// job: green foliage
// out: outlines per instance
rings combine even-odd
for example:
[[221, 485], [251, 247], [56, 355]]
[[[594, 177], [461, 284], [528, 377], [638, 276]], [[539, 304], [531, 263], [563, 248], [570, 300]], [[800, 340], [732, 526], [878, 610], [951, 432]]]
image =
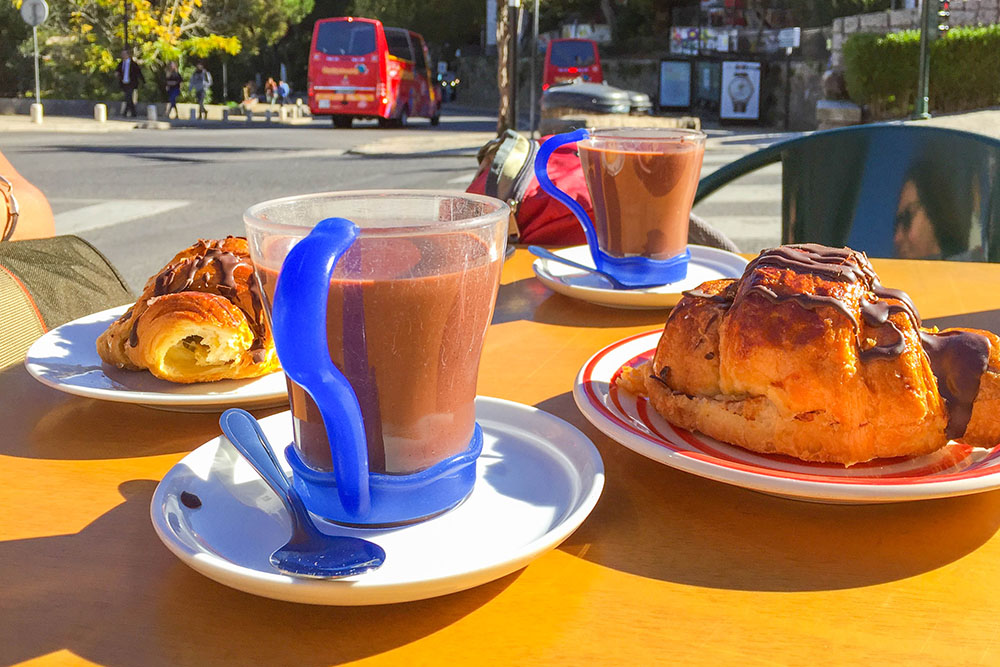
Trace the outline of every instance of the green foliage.
[[31, 43], [31, 28], [21, 19], [18, 7], [20, 3], [14, 4], [5, 0], [0, 0], [0, 96], [13, 96], [33, 88], [33, 71]]
[[[931, 44], [929, 93], [931, 110], [939, 112], [959, 111], [992, 106], [1000, 103], [1000, 25], [954, 28]], [[907, 115], [914, 107], [919, 67], [919, 31], [912, 30], [887, 35], [857, 34], [850, 37], [844, 45], [845, 78], [850, 96], [858, 104], [866, 105], [873, 119]]]
[[784, 0], [787, 7], [793, 11], [798, 23], [803, 27], [810, 27], [829, 26], [835, 18], [887, 10], [891, 8], [891, 0]]
[[[119, 94], [114, 72], [125, 39], [124, 12], [128, 6], [128, 39], [147, 79], [139, 95], [143, 99], [161, 99], [164, 93], [162, 79], [166, 63], [173, 60], [180, 63], [234, 56], [244, 51], [251, 55], [276, 42], [313, 9], [314, 0], [124, 0], [50, 0], [50, 16], [39, 29], [42, 86], [45, 96], [96, 99]], [[16, 13], [21, 0], [0, 0], [0, 93], [26, 91], [33, 83], [30, 69], [25, 70], [22, 54], [29, 52], [31, 31], [20, 29], [24, 25]], [[222, 83], [216, 69], [216, 82]]]
[[443, 48], [446, 43], [452, 47], [478, 42], [480, 32], [485, 24], [485, 2], [481, 0], [437, 0], [423, 3], [410, 0], [352, 0], [346, 9], [347, 15], [378, 19], [386, 25], [407, 28], [419, 33], [427, 40], [430, 49]]

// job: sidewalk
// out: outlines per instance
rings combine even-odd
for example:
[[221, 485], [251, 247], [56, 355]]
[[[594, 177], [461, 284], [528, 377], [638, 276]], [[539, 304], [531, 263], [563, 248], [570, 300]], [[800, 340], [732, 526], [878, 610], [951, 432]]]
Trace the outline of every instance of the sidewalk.
[[[272, 115], [272, 120], [267, 122], [263, 113], [255, 113], [251, 122], [242, 116], [232, 116], [226, 121], [221, 120], [221, 110], [205, 121], [190, 121], [182, 113], [182, 119], [166, 121], [161, 118], [155, 125], [149, 124], [145, 118], [129, 119], [112, 118], [102, 124], [85, 117], [46, 116], [42, 124], [32, 124], [28, 115], [0, 115], [0, 132], [58, 132], [101, 133], [131, 131], [137, 129], [172, 129], [176, 128], [227, 129], [246, 127], [291, 127], [329, 122], [325, 119], [299, 118], [288, 124], [278, 122], [276, 113]], [[376, 157], [425, 154], [431, 156], [474, 156], [480, 147], [495, 136], [493, 132], [450, 131], [446, 129], [417, 126], [350, 148], [352, 154]], [[752, 150], [774, 142], [803, 134], [765, 130], [761, 128], [731, 128], [707, 127], [703, 130], [708, 134], [707, 148], [711, 150], [720, 148]], [[936, 126], [977, 133], [1000, 138], [1000, 107], [981, 110], [936, 116], [927, 121], [895, 121], [907, 124]], [[642, 117], [634, 117], [638, 125]]]
[[0, 115], [0, 134], [11, 132], [53, 132], [98, 133], [125, 132], [135, 130], [137, 126], [137, 119], [115, 119], [100, 123], [92, 119], [61, 116], [51, 116], [45, 117], [42, 124], [34, 124], [28, 115]]

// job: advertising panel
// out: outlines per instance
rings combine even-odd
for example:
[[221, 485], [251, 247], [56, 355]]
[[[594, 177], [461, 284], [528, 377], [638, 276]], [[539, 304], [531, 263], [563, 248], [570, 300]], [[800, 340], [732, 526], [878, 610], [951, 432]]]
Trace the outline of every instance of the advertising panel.
[[760, 116], [760, 93], [761, 63], [757, 62], [737, 61], [722, 62], [722, 70], [720, 112], [720, 119], [758, 120]]

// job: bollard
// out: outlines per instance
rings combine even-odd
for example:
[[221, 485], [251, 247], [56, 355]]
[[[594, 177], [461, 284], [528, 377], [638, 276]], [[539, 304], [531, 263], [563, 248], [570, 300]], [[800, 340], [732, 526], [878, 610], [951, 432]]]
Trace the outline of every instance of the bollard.
[[107, 118], [107, 105], [100, 103], [94, 105], [94, 118], [96, 122], [102, 123], [106, 122]]
[[246, 121], [249, 123], [253, 121], [253, 111], [248, 109], [246, 112]]
[[30, 112], [31, 122], [37, 124], [41, 124], [43, 121], [43, 105], [37, 103], [33, 103], [30, 107]]
[[271, 110], [267, 110], [265, 113], [265, 122], [269, 123], [271, 122], [272, 114]]
[[229, 109], [228, 108], [222, 110], [222, 120], [224, 121], [228, 121], [229, 119]]
[[189, 120], [194, 121], [196, 120], [196, 113], [197, 115], [196, 109], [192, 108], [190, 109], [189, 110]]
[[290, 109], [286, 106], [282, 106], [279, 110], [279, 122], [283, 123], [288, 122]]
[[157, 108], [156, 105], [151, 104], [147, 106], [147, 120], [151, 122], [156, 122], [158, 118]]

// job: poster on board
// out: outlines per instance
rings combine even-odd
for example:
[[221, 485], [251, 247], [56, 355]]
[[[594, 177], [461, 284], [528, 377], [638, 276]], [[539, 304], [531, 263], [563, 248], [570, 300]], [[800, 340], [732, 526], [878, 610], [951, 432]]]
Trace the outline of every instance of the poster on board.
[[692, 66], [691, 61], [681, 60], [662, 60], [660, 64], [659, 107], [664, 108], [690, 108], [691, 100]]
[[720, 119], [758, 120], [760, 112], [759, 106], [760, 96], [761, 62], [732, 61], [722, 62], [721, 98], [720, 103]]

